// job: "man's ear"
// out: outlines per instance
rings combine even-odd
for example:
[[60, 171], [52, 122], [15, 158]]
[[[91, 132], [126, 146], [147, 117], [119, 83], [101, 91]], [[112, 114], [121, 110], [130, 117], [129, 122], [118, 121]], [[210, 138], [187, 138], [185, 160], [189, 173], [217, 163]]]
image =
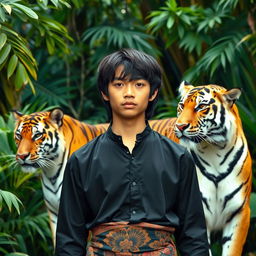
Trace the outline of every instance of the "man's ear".
[[156, 97], [158, 93], [158, 89], [156, 89], [151, 96], [150, 95], [149, 101], [153, 101]]
[[101, 94], [102, 96], [105, 101], [109, 101], [109, 97], [106, 95], [101, 91]]

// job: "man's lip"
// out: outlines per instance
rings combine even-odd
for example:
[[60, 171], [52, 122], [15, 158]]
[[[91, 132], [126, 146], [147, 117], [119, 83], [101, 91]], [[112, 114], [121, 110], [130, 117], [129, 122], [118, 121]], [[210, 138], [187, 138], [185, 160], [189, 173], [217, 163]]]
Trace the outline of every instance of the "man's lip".
[[126, 102], [121, 105], [129, 106], [133, 106], [131, 105], [135, 106], [136, 104], [132, 102]]

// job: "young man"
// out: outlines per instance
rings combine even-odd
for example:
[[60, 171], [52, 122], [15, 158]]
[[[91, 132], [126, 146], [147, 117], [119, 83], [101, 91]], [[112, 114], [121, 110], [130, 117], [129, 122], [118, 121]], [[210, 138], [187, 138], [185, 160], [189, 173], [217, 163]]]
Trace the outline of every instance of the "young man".
[[98, 137], [74, 153], [67, 164], [65, 174], [58, 218], [56, 256], [110, 255], [166, 255], [177, 256], [173, 235], [178, 250], [182, 256], [208, 256], [208, 249], [205, 222], [199, 189], [194, 165], [188, 152], [181, 146], [153, 131], [149, 126], [147, 120], [151, 117], [158, 95], [161, 82], [161, 70], [155, 59], [144, 53], [131, 49], [123, 49], [105, 57], [100, 63], [99, 68], [98, 86], [111, 118], [111, 124], [106, 133]]

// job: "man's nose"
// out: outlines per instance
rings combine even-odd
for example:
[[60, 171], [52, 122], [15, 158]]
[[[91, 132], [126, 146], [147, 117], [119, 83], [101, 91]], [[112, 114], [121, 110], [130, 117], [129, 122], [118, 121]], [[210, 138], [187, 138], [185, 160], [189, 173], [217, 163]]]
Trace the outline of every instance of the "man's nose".
[[127, 97], [134, 97], [134, 89], [132, 85], [133, 84], [127, 84], [125, 87], [124, 96]]

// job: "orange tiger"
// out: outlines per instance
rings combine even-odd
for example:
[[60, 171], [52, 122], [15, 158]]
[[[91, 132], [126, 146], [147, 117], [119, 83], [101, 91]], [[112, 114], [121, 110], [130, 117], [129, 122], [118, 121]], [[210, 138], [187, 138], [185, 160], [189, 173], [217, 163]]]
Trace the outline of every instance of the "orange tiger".
[[178, 115], [175, 126], [175, 132], [181, 144], [188, 148], [192, 155], [197, 168], [197, 172], [203, 203], [206, 220], [209, 243], [211, 233], [218, 230], [222, 231], [222, 256], [240, 256], [246, 239], [250, 221], [250, 209], [249, 204], [252, 179], [252, 163], [246, 139], [243, 130], [237, 107], [234, 103], [239, 97], [241, 93], [240, 89], [235, 89], [227, 90], [220, 86], [214, 85], [194, 86], [182, 83], [179, 89], [181, 95], [181, 99], [178, 105]]
[[[21, 165], [23, 172], [35, 172], [38, 168], [42, 168], [42, 185], [44, 197], [50, 219], [50, 223], [53, 240], [55, 244], [55, 237], [58, 211], [64, 172], [67, 161], [71, 154], [80, 147], [107, 130], [109, 124], [91, 125], [84, 123], [78, 121], [68, 115], [64, 115], [62, 110], [56, 109], [49, 112], [38, 112], [28, 115], [24, 115], [18, 112], [13, 112], [16, 120], [15, 135], [15, 140], [17, 147], [16, 160]], [[154, 129], [158, 129], [164, 134], [176, 138], [173, 131], [174, 119], [167, 119], [158, 121], [150, 121]]]
[[50, 223], [53, 239], [54, 241], [56, 231], [57, 217], [60, 199], [63, 177], [66, 164], [68, 159], [72, 153], [86, 143], [105, 131], [108, 125], [106, 124], [93, 126], [88, 124], [82, 123], [65, 114], [59, 109], [55, 109], [49, 112], [38, 112], [27, 115], [23, 115], [18, 112], [13, 112], [16, 119], [15, 140], [17, 147], [16, 160], [21, 165], [23, 172], [35, 172], [38, 168], [42, 168], [42, 185], [44, 197], [50, 219]]

